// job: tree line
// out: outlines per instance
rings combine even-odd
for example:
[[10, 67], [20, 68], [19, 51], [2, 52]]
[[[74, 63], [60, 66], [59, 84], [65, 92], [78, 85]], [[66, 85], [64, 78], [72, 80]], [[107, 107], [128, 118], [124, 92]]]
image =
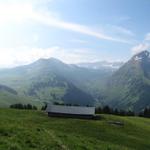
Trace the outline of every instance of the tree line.
[[[137, 115], [141, 117], [145, 117], [150, 118], [150, 107], [147, 107], [142, 111], [137, 114], [133, 111], [129, 110], [128, 111], [124, 110], [120, 110], [116, 108], [114, 109], [108, 106], [100, 107], [101, 106], [97, 107], [96, 106], [95, 113], [98, 114], [110, 114], [122, 116], [133, 116]], [[10, 105], [10, 108], [21, 109], [33, 110], [37, 110], [37, 107], [33, 105], [29, 104], [25, 104], [17, 103], [18, 104], [14, 104]], [[47, 103], [44, 103], [46, 104], [42, 106], [41, 110], [46, 110], [47, 106]]]
[[116, 108], [114, 109], [108, 106], [103, 106], [105, 107], [97, 107], [95, 111], [97, 115], [98, 114], [103, 114], [101, 113], [106, 114], [110, 114], [124, 116], [133, 116], [137, 115], [141, 117], [145, 117], [150, 118], [150, 107], [146, 107], [145, 109], [137, 114], [133, 111], [129, 110], [128, 111], [126, 110], [120, 110]]
[[140, 111], [139, 116], [144, 117], [150, 118], [150, 107], [147, 107], [144, 109], [145, 110], [141, 112]]
[[17, 103], [18, 104], [14, 104], [10, 105], [10, 108], [19, 109], [24, 109], [33, 110], [37, 110], [37, 107], [33, 105], [29, 104], [25, 104]]
[[95, 112], [97, 114], [101, 114], [102, 113], [106, 114], [110, 114], [124, 116], [135, 116], [135, 113], [134, 112], [129, 110], [130, 111], [120, 110], [116, 108], [114, 109], [108, 106], [103, 106], [105, 107], [96, 107]]

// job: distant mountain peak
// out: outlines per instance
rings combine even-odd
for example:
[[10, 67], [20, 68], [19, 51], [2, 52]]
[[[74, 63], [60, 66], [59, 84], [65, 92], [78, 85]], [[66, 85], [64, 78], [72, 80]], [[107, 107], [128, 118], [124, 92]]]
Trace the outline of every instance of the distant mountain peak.
[[133, 56], [133, 59], [136, 61], [141, 61], [149, 59], [150, 61], [150, 52], [146, 50], [143, 51]]
[[58, 59], [53, 57], [51, 57], [46, 60], [48, 60], [58, 62], [62, 62]]
[[43, 62], [47, 61], [60, 62], [61, 62], [59, 59], [52, 57], [48, 58], [41, 58], [38, 60], [37, 61]]
[[58, 59], [51, 57], [49, 58], [41, 58], [31, 64], [35, 64], [33, 65], [37, 64], [35, 65], [41, 65], [42, 64], [43, 65], [54, 64], [52, 65], [57, 64], [62, 64], [60, 65], [65, 64], [63, 62]]

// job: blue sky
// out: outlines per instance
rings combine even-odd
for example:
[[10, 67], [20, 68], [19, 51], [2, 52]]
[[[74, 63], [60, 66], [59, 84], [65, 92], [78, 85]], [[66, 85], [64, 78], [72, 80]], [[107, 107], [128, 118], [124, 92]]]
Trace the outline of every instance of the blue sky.
[[0, 59], [0, 67], [10, 67], [30, 63], [42, 57], [44, 58], [55, 57], [67, 63], [89, 62], [105, 60], [110, 61], [126, 61], [134, 54], [146, 49], [150, 49], [150, 8], [149, 10], [150, 0], [82, 0], [11, 0], [0, 0], [0, 50], [1, 54]]

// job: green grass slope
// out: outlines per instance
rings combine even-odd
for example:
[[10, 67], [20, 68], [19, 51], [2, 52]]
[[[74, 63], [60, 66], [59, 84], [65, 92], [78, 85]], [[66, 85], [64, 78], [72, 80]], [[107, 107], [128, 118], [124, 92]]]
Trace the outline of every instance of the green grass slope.
[[[150, 119], [141, 118], [135, 117], [121, 117], [109, 115], [104, 115], [104, 119], [95, 121], [95, 120], [68, 119], [62, 118], [50, 118], [42, 112], [38, 111], [16, 110], [4, 109], [0, 109], [0, 150], [150, 150]], [[112, 121], [112, 120], [124, 122], [124, 126], [118, 126], [109, 124], [108, 121]]]
[[33, 100], [30, 98], [23, 97], [19, 95], [15, 95], [11, 93], [9, 93], [5, 91], [0, 91], [0, 108], [8, 108], [10, 105], [18, 103], [25, 104], [30, 104], [34, 105], [38, 107], [40, 107], [44, 104], [43, 103], [39, 101]]
[[28, 104], [28, 103], [38, 106], [43, 106], [41, 105], [43, 104], [38, 101], [32, 100], [34, 99], [24, 97], [18, 94], [17, 91], [16, 91], [13, 89], [4, 85], [0, 85], [0, 108], [3, 107], [8, 107], [12, 104], [20, 103], [24, 104]]

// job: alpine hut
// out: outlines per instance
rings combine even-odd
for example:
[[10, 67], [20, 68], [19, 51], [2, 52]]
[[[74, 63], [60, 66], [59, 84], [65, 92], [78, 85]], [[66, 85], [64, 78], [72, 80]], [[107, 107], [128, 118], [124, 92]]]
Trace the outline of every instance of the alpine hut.
[[93, 118], [95, 114], [95, 107], [81, 106], [76, 106], [60, 105], [48, 104], [46, 110], [46, 111], [48, 114], [48, 116], [66, 117], [77, 118]]

